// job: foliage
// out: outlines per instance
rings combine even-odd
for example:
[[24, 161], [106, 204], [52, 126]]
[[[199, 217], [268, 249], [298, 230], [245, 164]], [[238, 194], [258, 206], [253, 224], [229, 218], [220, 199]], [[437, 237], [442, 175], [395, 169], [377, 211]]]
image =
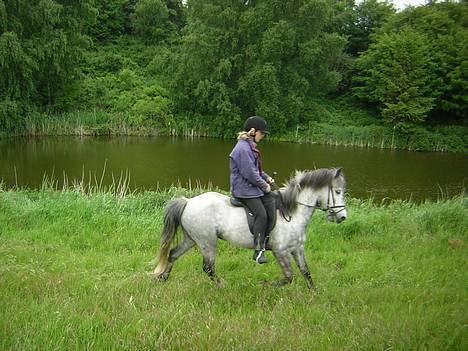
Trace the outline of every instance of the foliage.
[[[175, 72], [173, 86], [179, 111], [192, 111], [205, 115], [218, 115], [226, 122], [234, 116], [238, 119], [247, 115], [256, 114], [267, 116], [273, 129], [278, 132], [300, 121], [304, 110], [304, 101], [308, 95], [335, 90], [341, 76], [334, 68], [334, 64], [341, 58], [344, 39], [334, 32], [327, 31], [326, 26], [333, 13], [329, 2], [318, 0], [303, 0], [285, 2], [273, 0], [249, 2], [232, 2], [216, 1], [208, 3], [194, 0], [188, 2], [188, 23], [180, 47], [175, 54], [174, 66], [170, 72]], [[211, 121], [207, 120], [205, 124], [211, 127]]]
[[[157, 53], [153, 46], [147, 47], [135, 40], [124, 38], [111, 43], [99, 45], [94, 51], [87, 54], [82, 65], [82, 70], [85, 74], [80, 82], [76, 85], [76, 89], [71, 97], [71, 106], [78, 106], [82, 109], [89, 110], [100, 109], [109, 112], [132, 116], [129, 120], [124, 121], [131, 127], [138, 129], [137, 127], [153, 127], [162, 132], [167, 131], [173, 122], [173, 102], [166, 89], [155, 79], [147, 75], [144, 69]], [[121, 46], [126, 48], [120, 50]]]
[[374, 37], [374, 41], [369, 48], [357, 61], [357, 74], [354, 92], [357, 97], [375, 103], [380, 107], [383, 117], [389, 121], [399, 123], [412, 123], [419, 123], [425, 120], [431, 112], [441, 120], [451, 116], [466, 117], [467, 103], [466, 91], [468, 87], [468, 77], [466, 73], [467, 59], [466, 42], [468, 38], [466, 23], [468, 16], [468, 8], [466, 4], [442, 3], [429, 6], [408, 9], [392, 17]]
[[182, 28], [185, 24], [185, 10], [181, 0], [94, 0], [94, 6], [98, 12], [96, 23], [89, 28], [89, 32], [91, 36], [99, 41], [106, 42], [113, 41], [124, 35], [130, 35], [134, 34], [142, 39], [147, 43], [155, 43]]
[[94, 6], [97, 11], [97, 15], [96, 22], [89, 27], [89, 32], [92, 37], [100, 41], [109, 41], [114, 39], [114, 38], [122, 35], [131, 33], [130, 18], [133, 12], [132, 10], [135, 5], [136, 0], [94, 0]]
[[17, 122], [7, 121], [4, 115], [0, 120], [0, 128], [20, 128], [23, 124], [17, 113], [23, 114], [21, 110], [29, 110], [32, 106], [51, 108], [60, 97], [67, 94], [72, 82], [76, 79], [77, 63], [83, 50], [87, 44], [86, 38], [83, 34], [83, 28], [94, 20], [94, 13], [90, 0], [82, 1], [69, 1], [64, 3], [56, 1], [24, 0], [12, 1], [0, 1], [0, 10], [2, 21], [0, 28], [0, 100], [3, 107], [13, 103], [16, 107], [12, 116]]
[[430, 41], [430, 50], [427, 54], [432, 58], [433, 65], [430, 73], [435, 74], [435, 80], [432, 85], [434, 90], [433, 94], [436, 98], [433, 114], [441, 121], [455, 116], [463, 119], [467, 117], [468, 99], [466, 92], [468, 88], [468, 49], [466, 45], [468, 38], [468, 6], [466, 2], [458, 4], [447, 2], [416, 8], [411, 11], [406, 11], [394, 18], [394, 22], [389, 22], [388, 26], [394, 31], [398, 28], [410, 27], [427, 36]]
[[134, 16], [133, 23], [136, 34], [140, 36], [148, 42], [155, 40], [158, 40], [164, 37], [169, 29], [169, 13], [166, 6], [162, 0], [142, 0], [137, 3]]
[[404, 30], [397, 33], [386, 34], [379, 37], [379, 41], [372, 45], [369, 50], [357, 60], [357, 70], [361, 72], [355, 81], [360, 84], [354, 89], [356, 96], [370, 101], [379, 103], [382, 107], [382, 117], [388, 121], [398, 124], [407, 122], [412, 123], [422, 122], [431, 108], [434, 100], [432, 86], [435, 76], [431, 74], [431, 59], [427, 54], [430, 48], [429, 43], [425, 37], [416, 32], [408, 30]]
[[[87, 0], [83, 1], [33, 0], [0, 0], [0, 133], [35, 133], [39, 130], [81, 132], [75, 116], [105, 115], [101, 128], [93, 124], [85, 133], [138, 133], [156, 129], [160, 133], [200, 135], [233, 136], [248, 115], [259, 114], [268, 120], [274, 135], [295, 140], [302, 132], [302, 138], [329, 143], [333, 138], [337, 143], [372, 145], [382, 136], [380, 147], [387, 147], [387, 130], [391, 130], [393, 147], [439, 150], [437, 139], [440, 128], [455, 122], [460, 126], [446, 129], [454, 132], [453, 138], [444, 137], [442, 149], [463, 150], [466, 144], [458, 131], [466, 129], [468, 76], [467, 29], [467, 3], [433, 3], [396, 13], [390, 2], [377, 0], [297, 0], [215, 1], [188, 0]], [[64, 123], [63, 129], [54, 123]]]
[[367, 50], [371, 40], [371, 36], [384, 25], [390, 17], [396, 13], [396, 11], [392, 3], [385, 0], [365, 0], [357, 3], [353, 0], [336, 0], [336, 5], [335, 10], [337, 13], [333, 25], [337, 26], [339, 33], [347, 36], [346, 52], [354, 57]]
[[116, 112], [129, 112], [134, 115], [133, 121], [132, 125], [144, 124], [151, 123], [163, 130], [169, 127], [172, 120], [172, 103], [165, 89], [160, 86], [156, 81], [147, 81], [135, 71], [127, 68], [124, 68], [115, 73], [109, 73], [101, 77], [86, 79], [83, 83], [79, 93], [76, 98], [83, 103], [84, 106], [98, 106], [103, 109]]
[[184, 13], [181, 1], [147, 0], [139, 0], [136, 5], [134, 14], [132, 20], [135, 34], [143, 39], [147, 43], [156, 43], [164, 39], [177, 32], [184, 24]]

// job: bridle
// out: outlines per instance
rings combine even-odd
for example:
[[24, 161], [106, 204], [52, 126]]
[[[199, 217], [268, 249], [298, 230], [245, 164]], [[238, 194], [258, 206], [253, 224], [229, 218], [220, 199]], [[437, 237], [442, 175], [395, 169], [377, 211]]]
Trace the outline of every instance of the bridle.
[[318, 199], [315, 205], [306, 204], [299, 201], [295, 201], [299, 204], [309, 208], [313, 208], [328, 212], [333, 215], [335, 216], [339, 213], [345, 210], [345, 205], [336, 205], [334, 193], [333, 189], [333, 185], [328, 187], [327, 207], [323, 208], [319, 205], [317, 205]]
[[[317, 205], [318, 199], [315, 205], [306, 204], [299, 201], [296, 201], [297, 204], [310, 208], [319, 209], [327, 212], [332, 215], [336, 216], [345, 209], [345, 205], [336, 205], [333, 189], [333, 186], [329, 185], [328, 189], [327, 206], [326, 208], [323, 208], [319, 205]], [[287, 222], [291, 222], [292, 216], [289, 214], [285, 213], [284, 208], [280, 208], [280, 212], [282, 216]], [[278, 192], [282, 203], [282, 195], [280, 191]]]

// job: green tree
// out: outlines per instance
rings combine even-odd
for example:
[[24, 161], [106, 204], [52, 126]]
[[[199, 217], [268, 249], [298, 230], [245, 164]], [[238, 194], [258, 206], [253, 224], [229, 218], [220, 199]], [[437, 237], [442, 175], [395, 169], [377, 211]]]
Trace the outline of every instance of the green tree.
[[434, 98], [431, 93], [433, 84], [435, 78], [431, 70], [432, 62], [431, 57], [427, 55], [430, 47], [428, 38], [416, 32], [409, 30], [405, 30], [398, 33], [385, 34], [379, 37], [378, 41], [370, 46], [369, 50], [362, 54], [358, 59], [356, 64], [359, 73], [355, 79], [358, 85], [354, 88], [354, 92], [357, 97], [376, 103], [380, 106], [383, 117], [388, 121], [394, 123], [418, 123], [423, 121], [433, 106]]
[[133, 25], [136, 36], [137, 35], [143, 39], [148, 43], [156, 43], [167, 37], [170, 33], [175, 31], [175, 25], [170, 20], [170, 13], [165, 1], [161, 0], [140, 0], [136, 5], [135, 12], [133, 18]]
[[[51, 0], [8, 0], [0, 2], [0, 17], [2, 21], [0, 25], [0, 128], [14, 129], [22, 124], [21, 118], [33, 107], [46, 108], [51, 108], [58, 100], [66, 95], [77, 76], [77, 65], [83, 49], [87, 46], [86, 36], [82, 34], [94, 19], [95, 13], [90, 1], [68, 1], [64, 3]], [[13, 106], [16, 113], [9, 114], [7, 110]], [[11, 122], [12, 117], [18, 119]]]
[[383, 32], [393, 33], [405, 28], [409, 28], [426, 36], [430, 41], [430, 47], [426, 54], [431, 57], [433, 62], [432, 71], [435, 75], [432, 95], [436, 98], [431, 115], [441, 121], [456, 117], [461, 118], [466, 118], [468, 109], [468, 96], [466, 92], [468, 88], [468, 45], [468, 3], [464, 2], [460, 3], [446, 2], [442, 3], [434, 3], [430, 5], [409, 9], [400, 13], [392, 18], [383, 28]]
[[166, 5], [168, 9], [170, 21], [179, 29], [183, 28], [186, 24], [186, 13], [184, 5], [182, 0], [166, 0]]
[[349, 25], [347, 35], [349, 36], [347, 48], [347, 52], [354, 56], [357, 56], [368, 49], [371, 39], [372, 34], [382, 27], [389, 18], [396, 13], [396, 11], [392, 3], [385, 0], [365, 0], [358, 3], [355, 9], [356, 18], [354, 22]]
[[467, 70], [467, 48], [468, 34], [466, 26], [468, 15], [466, 3], [443, 3], [415, 8], [410, 8], [392, 17], [373, 38], [373, 44], [357, 59], [354, 94], [362, 100], [373, 102], [381, 109], [383, 117], [389, 121], [417, 123], [424, 121], [428, 116], [437, 117], [442, 120], [455, 116], [466, 118], [467, 102], [466, 91], [468, 87]]
[[323, 0], [302, 0], [286, 1], [274, 0], [242, 1], [210, 1], [190, 0], [188, 4], [188, 18], [182, 43], [175, 54], [171, 72], [176, 100], [182, 111], [194, 111], [199, 114], [219, 118], [224, 121], [223, 125], [238, 128], [240, 118], [252, 114], [260, 114], [266, 116], [274, 129], [281, 130], [304, 120], [305, 102], [310, 94], [323, 94], [335, 90], [341, 77], [337, 69], [345, 43], [345, 39], [327, 27], [333, 15], [330, 2]]
[[89, 32], [92, 37], [100, 41], [108, 41], [122, 35], [131, 33], [128, 25], [130, 18], [130, 13], [126, 10], [132, 6], [131, 1], [127, 0], [95, 0], [94, 5], [97, 11], [97, 16], [95, 24], [90, 27]]

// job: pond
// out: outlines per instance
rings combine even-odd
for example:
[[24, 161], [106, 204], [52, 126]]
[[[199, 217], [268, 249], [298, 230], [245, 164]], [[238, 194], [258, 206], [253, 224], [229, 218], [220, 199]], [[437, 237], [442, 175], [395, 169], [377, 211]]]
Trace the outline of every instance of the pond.
[[[0, 140], [0, 178], [7, 188], [15, 186], [33, 188], [40, 187], [45, 176], [56, 181], [59, 187], [66, 178], [69, 184], [74, 180], [106, 185], [118, 183], [119, 179], [129, 179], [130, 187], [136, 190], [153, 190], [179, 184], [183, 186], [214, 186], [229, 191], [229, 154], [236, 141], [210, 138], [134, 137], [49, 137], [37, 138], [10, 138]], [[348, 182], [348, 191], [352, 197], [366, 199], [370, 197], [380, 200], [384, 198], [422, 200], [457, 195], [461, 193], [467, 179], [468, 169], [468, 155], [452, 153], [429, 153], [347, 147], [339, 147], [293, 143], [265, 141], [259, 145], [263, 155], [265, 170], [269, 173], [277, 172], [277, 183], [284, 183], [296, 170], [343, 166]]]

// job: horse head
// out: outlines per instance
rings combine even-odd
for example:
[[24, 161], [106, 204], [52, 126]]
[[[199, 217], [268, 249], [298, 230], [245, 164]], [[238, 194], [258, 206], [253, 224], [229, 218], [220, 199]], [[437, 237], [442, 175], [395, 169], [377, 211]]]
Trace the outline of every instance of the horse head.
[[[312, 171], [297, 172], [295, 177], [290, 181], [285, 190], [285, 197], [289, 199], [290, 209], [293, 210], [296, 204], [304, 205], [308, 207], [320, 209], [327, 212], [327, 219], [332, 222], [341, 223], [347, 218], [347, 214], [345, 201], [346, 181], [342, 168], [334, 168], [330, 169], [320, 169]], [[303, 197], [306, 203], [297, 199]], [[307, 189], [302, 196], [299, 194]]]
[[347, 217], [346, 205], [345, 201], [346, 181], [343, 173], [342, 168], [339, 168], [331, 170], [334, 174], [330, 182], [326, 191], [326, 201], [325, 198], [325, 191], [322, 191], [322, 196], [321, 203], [326, 203], [326, 207], [323, 209], [327, 211], [327, 219], [332, 222], [340, 223], [344, 221]]

